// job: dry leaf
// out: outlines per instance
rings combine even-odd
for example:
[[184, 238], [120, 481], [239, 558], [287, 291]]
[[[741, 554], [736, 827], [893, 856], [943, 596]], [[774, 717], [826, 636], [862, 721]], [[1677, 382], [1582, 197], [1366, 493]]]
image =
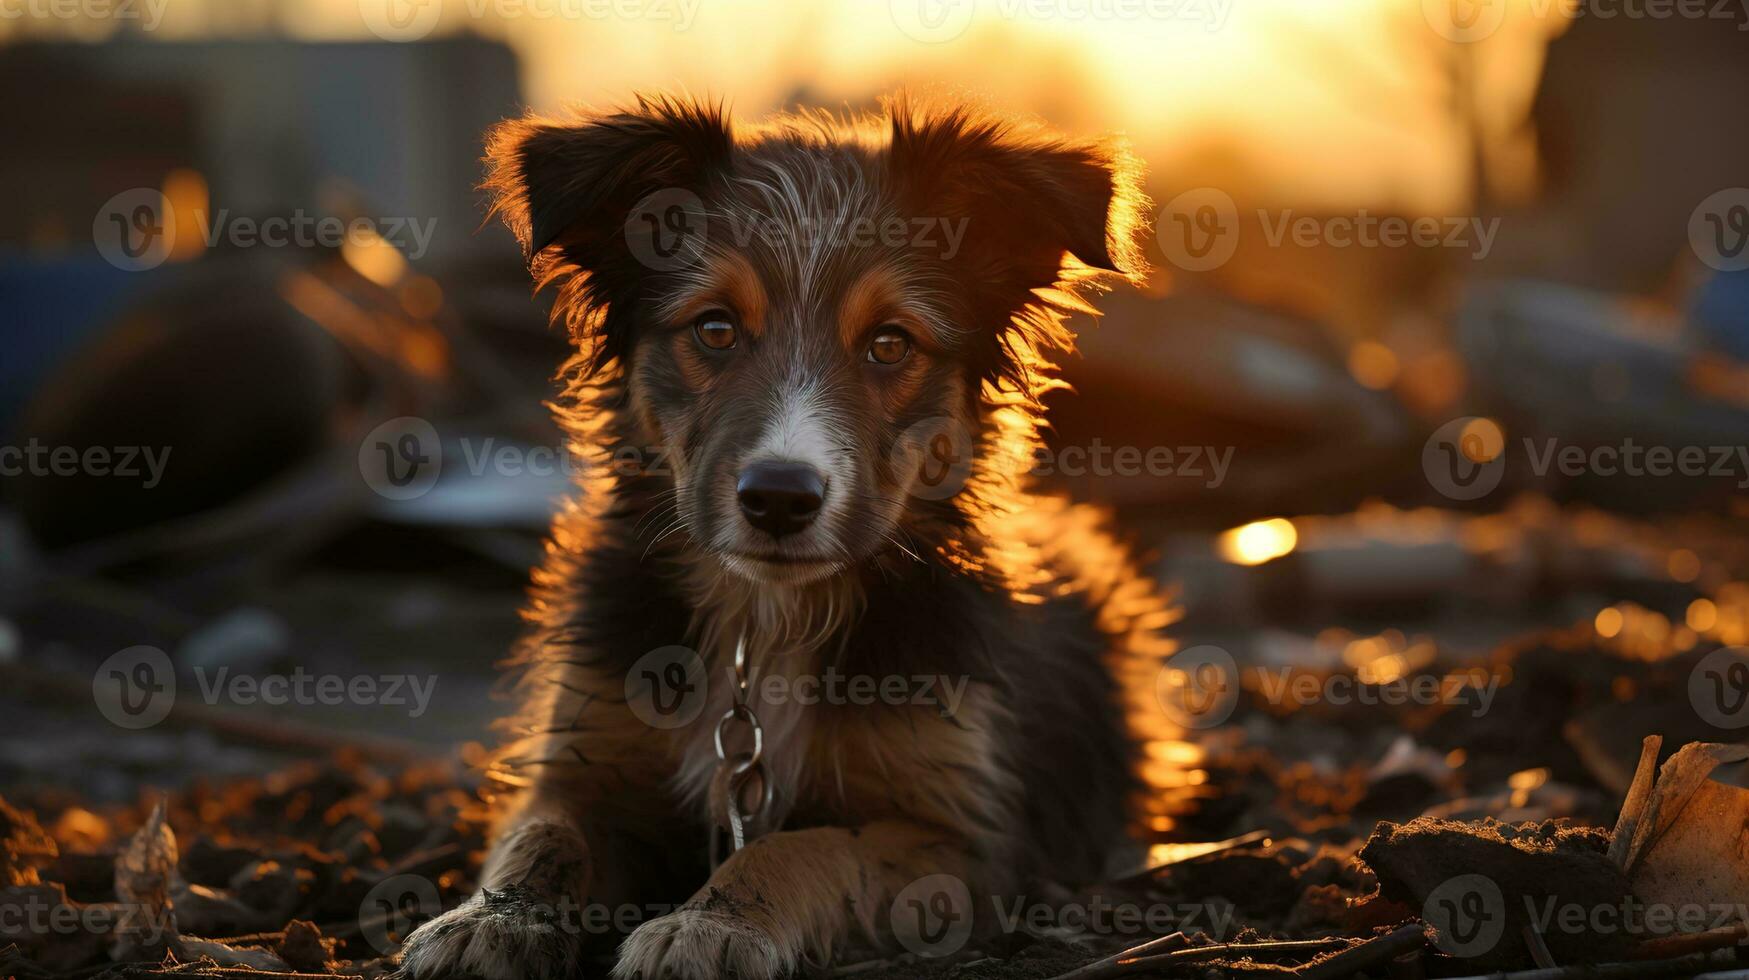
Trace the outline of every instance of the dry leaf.
[[1649, 904], [1678, 908], [1695, 908], [1713, 913], [1701, 928], [1714, 928], [1721, 918], [1741, 919], [1741, 914], [1734, 911], [1749, 897], [1749, 790], [1702, 779], [1689, 795], [1675, 807], [1670, 819], [1642, 851], [1630, 877], [1636, 897]]
[[111, 953], [117, 961], [153, 958], [177, 946], [177, 931], [170, 896], [179, 856], [176, 838], [165, 817], [164, 803], [161, 798], [149, 818], [117, 856], [115, 864], [115, 886], [120, 914]]
[[[1654, 844], [1680, 820], [1692, 796], [1706, 784], [1712, 771], [1720, 765], [1749, 758], [1749, 747], [1716, 743], [1689, 743], [1678, 750], [1661, 767], [1645, 813], [1636, 827], [1622, 866], [1631, 876], [1638, 862]], [[1741, 830], [1740, 825], [1731, 829], [1730, 838], [1734, 839]]]
[[1740, 904], [1749, 893], [1749, 790], [1712, 781], [1709, 777], [1719, 765], [1749, 759], [1749, 746], [1703, 743], [1687, 743], [1660, 767], [1654, 782], [1651, 774], [1661, 739], [1655, 735], [1644, 740], [1640, 762], [1609, 847], [1609, 857], [1628, 874], [1635, 898], [1649, 906], [1696, 912], [1690, 921], [1674, 923], [1678, 932], [1699, 934], [1718, 927], [1735, 912], [1736, 925], [1741, 925]]

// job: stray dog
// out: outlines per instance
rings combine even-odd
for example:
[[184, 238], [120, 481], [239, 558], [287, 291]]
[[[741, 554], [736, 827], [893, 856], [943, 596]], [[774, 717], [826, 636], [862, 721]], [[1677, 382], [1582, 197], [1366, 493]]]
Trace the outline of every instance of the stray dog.
[[[964, 107], [926, 107], [900, 96], [865, 118], [789, 114], [753, 128], [732, 123], [719, 105], [649, 97], [620, 112], [506, 121], [489, 135], [485, 186], [575, 343], [557, 412], [584, 467], [577, 491], [556, 518], [530, 594], [529, 629], [513, 660], [522, 706], [491, 772], [506, 789], [480, 892], [408, 938], [402, 968], [412, 977], [558, 978], [577, 974], [594, 937], [619, 941], [617, 978], [771, 978], [822, 965], [853, 939], [891, 950], [908, 938], [899, 911], [912, 906], [969, 918], [970, 906], [1038, 881], [1097, 881], [1131, 822], [1141, 735], [1170, 610], [1103, 529], [1101, 514], [1028, 488], [1055, 360], [1073, 348], [1068, 321], [1104, 283], [1141, 279], [1145, 202], [1135, 160], [1117, 144], [1073, 140]], [[945, 883], [951, 901], [896, 902], [920, 882]], [[713, 833], [724, 861], [708, 862]]]

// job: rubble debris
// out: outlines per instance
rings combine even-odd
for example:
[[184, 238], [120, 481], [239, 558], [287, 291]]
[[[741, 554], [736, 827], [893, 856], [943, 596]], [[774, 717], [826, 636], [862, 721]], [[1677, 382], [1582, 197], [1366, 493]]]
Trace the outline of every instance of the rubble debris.
[[23, 842], [8, 849], [17, 883], [0, 892], [0, 976], [53, 977], [75, 974], [121, 980], [152, 976], [249, 977], [253, 980], [315, 976], [377, 977], [392, 972], [394, 947], [374, 940], [361, 914], [372, 886], [398, 875], [421, 875], [441, 902], [458, 903], [472, 885], [471, 870], [484, 842], [485, 816], [478, 797], [449, 766], [417, 767], [386, 776], [352, 756], [218, 787], [197, 785], [188, 791], [157, 799], [150, 808], [120, 807], [97, 815], [107, 834], [75, 838], [113, 841], [94, 853], [69, 852], [24, 807], [0, 801], [8, 839]]
[[[1708, 778], [1721, 765], [1749, 760], [1749, 747], [1707, 743], [1686, 744], [1662, 765], [1654, 782], [1649, 777], [1657, 746], [1648, 738], [1648, 751], [1635, 778], [1636, 792], [1629, 797], [1617, 825], [1615, 846], [1628, 839], [1626, 847], [1612, 846], [1611, 855], [1628, 874], [1636, 897], [1649, 905], [1674, 908], [1733, 910], [1749, 895], [1749, 861], [1745, 860], [1743, 832], [1749, 825], [1749, 790], [1723, 784]], [[1711, 921], [1701, 928], [1728, 928]], [[1642, 782], [1652, 783], [1646, 792], [1638, 792]], [[1680, 931], [1700, 931], [1677, 923]]]
[[38, 880], [32, 864], [37, 860], [55, 857], [57, 852], [54, 842], [36, 822], [31, 814], [18, 811], [0, 799], [0, 886], [20, 886], [37, 884]]
[[[1510, 969], [1532, 962], [1523, 932], [1536, 924], [1537, 909], [1620, 907], [1630, 890], [1626, 875], [1608, 858], [1608, 832], [1551, 821], [1511, 825], [1488, 819], [1469, 823], [1420, 818], [1403, 825], [1381, 824], [1358, 855], [1378, 878], [1381, 898], [1406, 906], [1433, 926], [1440, 949], [1485, 968]], [[1626, 932], [1595, 934], [1556, 930], [1542, 937], [1559, 963], [1619, 961], [1638, 940]], [[1466, 930], [1483, 930], [1488, 941], [1480, 942]]]

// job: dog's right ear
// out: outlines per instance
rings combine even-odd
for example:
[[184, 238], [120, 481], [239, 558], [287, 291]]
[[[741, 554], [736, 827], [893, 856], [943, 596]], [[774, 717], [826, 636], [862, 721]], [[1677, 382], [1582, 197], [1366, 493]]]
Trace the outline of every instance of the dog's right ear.
[[[705, 187], [729, 167], [733, 138], [723, 107], [681, 99], [640, 97], [633, 107], [610, 113], [554, 118], [532, 116], [499, 124], [487, 137], [485, 190], [491, 195], [491, 208], [518, 238], [536, 286], [559, 285], [552, 319], [564, 323], [592, 371], [623, 357], [632, 345], [637, 295], [649, 273], [685, 266], [686, 249], [703, 240], [692, 236]], [[643, 211], [659, 225], [631, 221], [634, 211]]]
[[488, 135], [486, 145], [487, 174], [483, 186], [492, 198], [492, 209], [516, 235], [535, 274], [551, 266], [549, 248], [586, 272], [597, 274], [624, 257], [626, 220], [641, 201], [660, 191], [698, 192], [715, 173], [727, 168], [734, 139], [722, 106], [682, 99], [639, 97], [633, 107], [605, 114], [552, 118], [533, 115], [499, 124]]

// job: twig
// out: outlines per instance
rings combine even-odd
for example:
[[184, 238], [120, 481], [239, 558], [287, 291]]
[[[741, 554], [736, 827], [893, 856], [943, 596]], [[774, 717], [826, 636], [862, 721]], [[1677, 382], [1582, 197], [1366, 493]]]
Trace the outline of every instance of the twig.
[[1643, 738], [1641, 753], [1629, 791], [1620, 811], [1608, 851], [1608, 858], [1625, 872], [1631, 862], [1631, 848], [1638, 826], [1646, 814], [1646, 809], [1650, 802], [1662, 737], [1657, 734]]
[[1628, 955], [1637, 960], [1662, 959], [1709, 951], [1735, 945], [1749, 938], [1749, 923], [1740, 922], [1734, 925], [1698, 933], [1689, 933], [1664, 936], [1644, 941]]
[[117, 965], [113, 971], [97, 975], [105, 980], [135, 980], [139, 978], [158, 978], [186, 976], [227, 980], [362, 980], [362, 974], [339, 974], [265, 971], [242, 967], [223, 967], [194, 962], [174, 967], [166, 967], [161, 964], [145, 965], [136, 963]]
[[282, 930], [274, 932], [261, 932], [237, 936], [212, 938], [207, 940], [229, 946], [261, 946], [274, 945], [283, 941], [286, 932]]
[[[1103, 980], [1163, 970], [1187, 964], [1226, 958], [1272, 958], [1328, 952], [1333, 944], [1344, 944], [1349, 941], [1339, 938], [1312, 940], [1271, 941], [1248, 943], [1231, 943], [1192, 947], [1148, 955], [1133, 955], [1123, 953], [1054, 980]], [[1269, 972], [1285, 976], [1303, 976], [1298, 971], [1278, 968]]]
[[1259, 830], [1232, 838], [1203, 845], [1192, 853], [1123, 875], [1110, 884], [1120, 886], [1151, 880], [1160, 872], [1177, 864], [1214, 854], [1261, 842], [1268, 839], [1272, 836], [1269, 831]]
[[1181, 932], [1176, 932], [1169, 935], [1153, 939], [1060, 975], [1051, 980], [1098, 980], [1121, 975], [1126, 968], [1122, 964], [1137, 958], [1181, 949], [1189, 944], [1190, 939]]
[[1302, 980], [1330, 980], [1351, 975], [1381, 963], [1387, 962], [1403, 954], [1422, 947], [1425, 942], [1425, 924], [1411, 923], [1393, 932], [1345, 949], [1325, 959], [1301, 967], [1292, 973]]

